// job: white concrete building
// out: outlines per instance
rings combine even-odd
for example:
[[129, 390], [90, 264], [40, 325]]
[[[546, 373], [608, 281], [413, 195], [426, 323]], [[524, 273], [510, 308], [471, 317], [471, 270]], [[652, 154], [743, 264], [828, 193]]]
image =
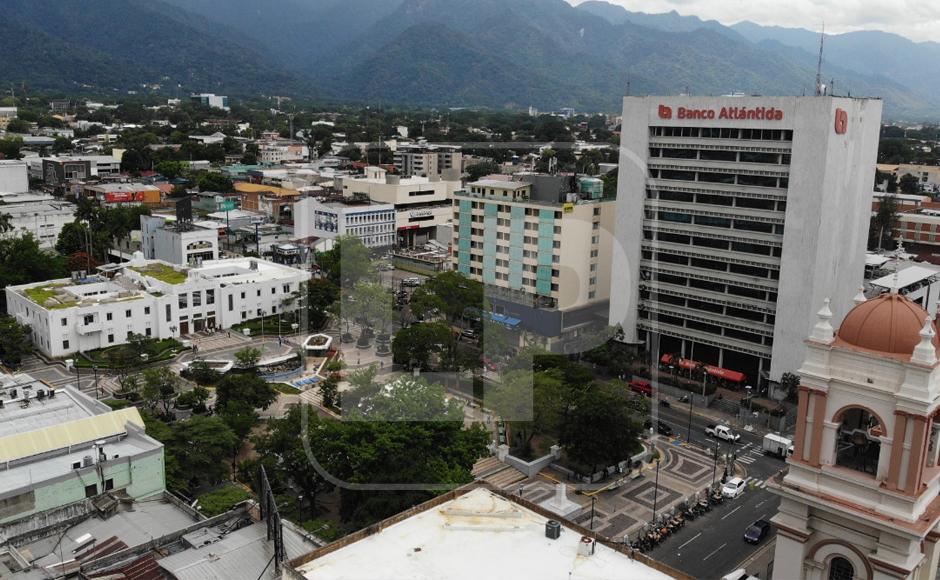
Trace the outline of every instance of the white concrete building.
[[459, 146], [436, 145], [423, 143], [415, 144], [399, 144], [394, 150], [394, 163], [398, 171], [404, 176], [421, 176], [428, 177], [441, 174], [448, 170], [455, 170], [458, 178], [462, 171], [462, 153]]
[[624, 98], [619, 171], [611, 324], [622, 324], [627, 340], [646, 344], [652, 351], [658, 336], [660, 353], [681, 353], [684, 357], [746, 373], [752, 385], [764, 378], [779, 379], [783, 372], [796, 370], [803, 356], [802, 340], [812, 325], [814, 308], [827, 296], [837, 297], [831, 306], [837, 321], [846, 313], [862, 280], [882, 105], [879, 100], [832, 97], [679, 97], [628, 97]]
[[54, 248], [64, 226], [75, 221], [74, 213], [77, 207], [72, 203], [57, 201], [18, 203], [0, 206], [0, 214], [8, 214], [13, 228], [6, 236], [17, 235], [28, 232], [36, 239], [42, 249], [50, 250]]
[[366, 196], [374, 202], [394, 205], [396, 212], [397, 245], [407, 247], [420, 246], [432, 239], [449, 244], [449, 239], [438, 234], [449, 232], [452, 225], [451, 207], [454, 193], [462, 187], [458, 172], [450, 170], [443, 176], [434, 174], [430, 177], [405, 177], [389, 174], [381, 167], [369, 166], [363, 176], [352, 176], [337, 178], [338, 187], [345, 196]]
[[309, 147], [305, 144], [301, 142], [287, 141], [271, 141], [259, 143], [260, 161], [263, 165], [277, 165], [282, 163], [307, 161], [309, 158]]
[[165, 491], [164, 445], [146, 435], [143, 421], [135, 406], [116, 411], [72, 387], [54, 388], [25, 374], [0, 375], [0, 398], [4, 403], [0, 408], [0, 463], [5, 467], [0, 472], [0, 528], [9, 525], [14, 529], [31, 517], [34, 528], [46, 520], [37, 515], [69, 506], [74, 508], [73, 513], [81, 513], [84, 500], [109, 492], [123, 492], [135, 499], [160, 495]]
[[17, 107], [0, 107], [0, 128], [5, 130], [10, 121], [11, 120], [17, 117], [18, 111]]
[[138, 255], [128, 262], [107, 267], [107, 274], [81, 276], [78, 272], [72, 279], [53, 280], [6, 288], [8, 312], [22, 324], [30, 325], [34, 345], [49, 357], [63, 357], [74, 353], [125, 343], [130, 335], [137, 334], [160, 339], [175, 338], [208, 328], [228, 328], [237, 323], [297, 307], [283, 304], [310, 276], [309, 272], [255, 258], [237, 258], [205, 262], [199, 267], [189, 268], [155, 260], [147, 260]]
[[395, 242], [395, 208], [392, 204], [374, 203], [349, 199], [338, 199], [322, 200], [310, 196], [294, 203], [294, 239], [305, 240], [312, 238], [335, 240], [340, 235], [357, 235], [368, 248], [379, 248], [393, 246]]
[[219, 233], [217, 227], [206, 227], [196, 224], [183, 228], [174, 220], [169, 220], [162, 216], [148, 216], [142, 215], [140, 219], [141, 225], [141, 248], [145, 258], [159, 260], [175, 264], [194, 266], [206, 261], [219, 259]]
[[[664, 580], [679, 576], [678, 572], [642, 554], [631, 554], [624, 545], [595, 539], [597, 535], [550, 512], [509, 494], [478, 488], [451, 491], [359, 532], [353, 533], [330, 545], [295, 559], [289, 564], [293, 571], [288, 577], [315, 580], [363, 580], [376, 578], [415, 579], [447, 578], [453, 580], [524, 578], [564, 579], [589, 578], [612, 580]], [[549, 530], [558, 530], [557, 538]]]
[[194, 93], [190, 95], [190, 101], [206, 106], [222, 109], [226, 111], [230, 109], [228, 97], [211, 93]]
[[22, 193], [29, 190], [28, 175], [27, 165], [25, 161], [17, 160], [0, 160], [0, 192], [15, 193]]
[[934, 580], [940, 559], [940, 462], [940, 366], [936, 325], [924, 309], [893, 291], [853, 307], [835, 332], [827, 300], [805, 342], [805, 358], [799, 370], [801, 380], [793, 454], [787, 461], [789, 468], [768, 481], [767, 488], [781, 496], [779, 510], [772, 520], [777, 530], [772, 578], [782, 580], [866, 579], [871, 580], [905, 579]]

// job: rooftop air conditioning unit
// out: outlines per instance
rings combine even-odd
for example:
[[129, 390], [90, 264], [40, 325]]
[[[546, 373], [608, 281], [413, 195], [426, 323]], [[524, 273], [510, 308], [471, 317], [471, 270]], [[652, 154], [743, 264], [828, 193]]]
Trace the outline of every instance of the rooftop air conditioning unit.
[[545, 536], [550, 539], [559, 539], [561, 532], [561, 525], [558, 521], [554, 520], [547, 520], [545, 527]]

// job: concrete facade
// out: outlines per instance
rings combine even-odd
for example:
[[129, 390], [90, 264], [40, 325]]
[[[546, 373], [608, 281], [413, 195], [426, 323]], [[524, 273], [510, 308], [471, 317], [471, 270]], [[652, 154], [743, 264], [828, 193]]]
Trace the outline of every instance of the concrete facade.
[[105, 492], [122, 490], [134, 499], [152, 496], [165, 491], [164, 446], [146, 435], [141, 417], [135, 408], [116, 411], [71, 387], [55, 390], [53, 395], [46, 385], [26, 375], [0, 375], [0, 392], [7, 404], [0, 410], [4, 428], [0, 438], [0, 457], [4, 466], [0, 473], [0, 525], [78, 502]]
[[628, 341], [651, 343], [652, 336], [659, 336], [661, 350], [746, 373], [754, 383], [765, 376], [773, 380], [798, 367], [803, 355], [802, 339], [812, 325], [814, 308], [828, 295], [837, 321], [845, 314], [862, 280], [882, 104], [878, 100], [825, 97], [625, 97], [623, 110], [613, 286], [610, 323], [622, 325]]
[[219, 237], [218, 228], [213, 227], [209, 228], [193, 225], [191, 229], [181, 230], [174, 221], [170, 221], [158, 216], [148, 216], [142, 215], [140, 219], [141, 225], [141, 248], [145, 258], [159, 260], [172, 263], [193, 266], [205, 261], [215, 260], [219, 259]]
[[40, 202], [10, 204], [2, 206], [0, 212], [10, 216], [10, 222], [13, 229], [5, 235], [19, 235], [25, 232], [30, 233], [37, 241], [42, 249], [49, 250], [53, 249], [64, 226], [75, 221], [74, 213], [76, 208], [74, 204], [56, 201]]
[[[772, 520], [778, 531], [774, 564], [775, 580], [844, 578], [932, 580], [936, 576], [940, 554], [940, 505], [937, 500], [940, 489], [938, 400], [940, 379], [935, 326], [926, 312], [893, 292], [857, 306], [864, 313], [851, 312], [837, 334], [831, 325], [832, 313], [824, 306], [806, 343], [806, 358], [799, 370], [801, 384], [793, 455], [787, 460], [789, 469], [769, 482], [767, 487], [782, 497], [779, 510]], [[896, 329], [888, 350], [874, 349], [886, 326]], [[903, 320], [912, 311], [924, 318]]]
[[21, 193], [28, 191], [29, 189], [27, 164], [23, 161], [15, 160], [0, 160], [0, 192]]
[[395, 208], [392, 204], [343, 201], [321, 201], [315, 198], [304, 198], [294, 204], [295, 219], [294, 228], [294, 238], [304, 240], [312, 237], [333, 240], [344, 235], [357, 235], [368, 248], [388, 247], [395, 245]]
[[605, 309], [610, 296], [610, 268], [613, 240], [609, 233], [613, 229], [615, 204], [599, 200], [580, 200], [569, 203], [554, 203], [530, 200], [532, 185], [528, 183], [483, 180], [468, 184], [468, 190], [455, 193], [454, 214], [453, 265], [455, 269], [485, 284], [488, 297], [497, 313], [521, 319], [523, 328], [551, 343], [576, 337], [580, 329], [589, 325], [598, 309]]
[[147, 260], [139, 255], [113, 269], [108, 276], [96, 275], [83, 278], [54, 280], [6, 288], [8, 311], [19, 323], [30, 325], [33, 344], [49, 357], [64, 357], [75, 353], [126, 343], [130, 335], [137, 334], [158, 339], [175, 338], [208, 328], [227, 328], [244, 321], [296, 308], [296, 304], [284, 304], [310, 277], [309, 272], [255, 258], [237, 258], [203, 262], [201, 267], [189, 268], [155, 260]]

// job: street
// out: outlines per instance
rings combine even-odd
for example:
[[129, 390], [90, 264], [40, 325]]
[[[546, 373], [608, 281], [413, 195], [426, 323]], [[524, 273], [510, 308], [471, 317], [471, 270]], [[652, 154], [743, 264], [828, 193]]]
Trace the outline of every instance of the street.
[[[737, 472], [748, 482], [747, 491], [737, 498], [725, 501], [703, 516], [687, 522], [680, 531], [654, 548], [651, 553], [652, 557], [696, 577], [705, 578], [718, 578], [731, 571], [760, 547], [745, 542], [742, 537], [746, 528], [758, 519], [769, 519], [775, 514], [780, 500], [765, 488], [765, 480], [786, 466], [782, 459], [764, 454], [761, 448], [762, 436], [756, 433], [739, 430], [741, 437], [736, 445], [720, 442], [720, 453], [735, 453]], [[689, 418], [687, 406], [670, 401], [673, 406], [667, 408], [657, 405], [653, 413], [659, 415], [659, 419], [674, 429], [675, 435], [684, 440], [688, 431]], [[715, 446], [719, 441], [704, 435], [705, 425], [715, 423], [710, 419], [692, 413], [692, 441], [697, 444]], [[775, 533], [773, 529], [760, 545], [769, 541]]]

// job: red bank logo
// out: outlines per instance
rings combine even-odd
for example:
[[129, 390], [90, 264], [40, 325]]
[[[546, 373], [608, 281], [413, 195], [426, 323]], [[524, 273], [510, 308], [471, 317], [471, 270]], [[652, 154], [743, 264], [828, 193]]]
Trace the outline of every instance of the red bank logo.
[[836, 134], [842, 134], [846, 133], [848, 122], [848, 117], [847, 112], [840, 108], [837, 108], [835, 112], [834, 130]]
[[672, 108], [661, 104], [658, 107], [658, 114], [659, 118], [666, 119], [672, 119]]

